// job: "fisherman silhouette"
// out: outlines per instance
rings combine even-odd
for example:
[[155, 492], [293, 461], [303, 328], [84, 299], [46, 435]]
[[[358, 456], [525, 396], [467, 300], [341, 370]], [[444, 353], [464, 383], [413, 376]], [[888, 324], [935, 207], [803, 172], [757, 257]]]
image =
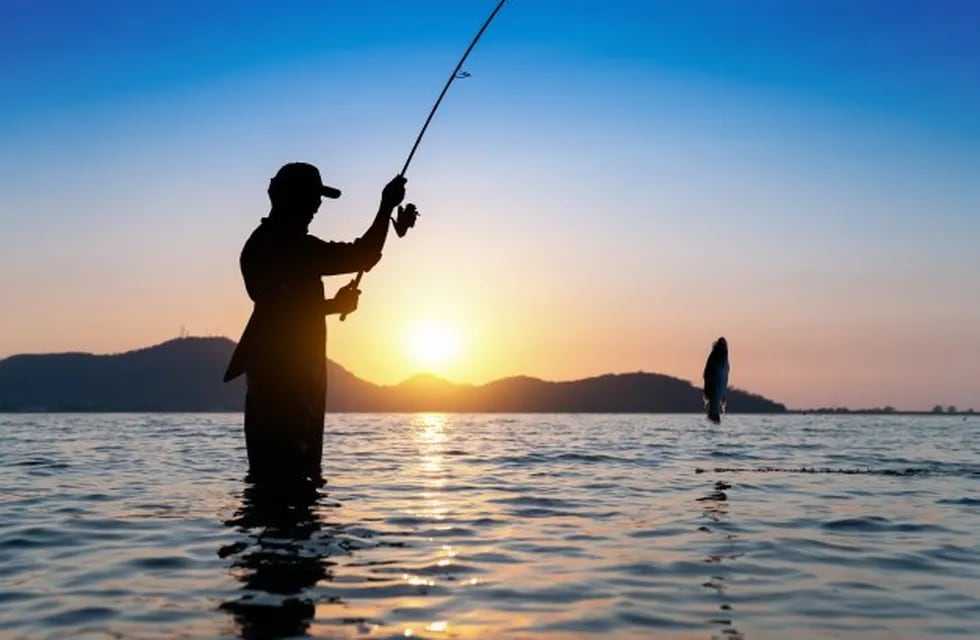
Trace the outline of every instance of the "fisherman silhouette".
[[401, 236], [419, 215], [413, 204], [399, 207], [405, 196], [405, 178], [399, 174], [384, 187], [378, 212], [367, 231], [354, 242], [327, 242], [308, 233], [308, 226], [321, 206], [321, 197], [339, 198], [340, 190], [323, 185], [319, 170], [311, 164], [296, 162], [284, 165], [271, 180], [268, 189], [272, 209], [246, 241], [239, 261], [246, 289], [254, 304], [253, 311], [225, 373], [226, 382], [244, 373], [247, 381], [244, 428], [250, 473], [255, 474], [320, 476], [326, 392], [325, 315], [353, 313], [358, 303], [357, 279], [339, 289], [332, 299], [325, 299], [321, 277], [368, 271], [380, 260], [392, 211], [399, 208], [396, 226]]

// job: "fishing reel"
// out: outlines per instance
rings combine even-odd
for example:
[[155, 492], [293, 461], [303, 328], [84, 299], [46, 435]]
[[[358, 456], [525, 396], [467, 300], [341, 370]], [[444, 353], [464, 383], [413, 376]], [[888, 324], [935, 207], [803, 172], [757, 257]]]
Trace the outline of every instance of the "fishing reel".
[[399, 238], [404, 237], [408, 230], [414, 226], [416, 221], [420, 214], [414, 204], [410, 203], [404, 206], [399, 206], [396, 216], [391, 218], [395, 232]]

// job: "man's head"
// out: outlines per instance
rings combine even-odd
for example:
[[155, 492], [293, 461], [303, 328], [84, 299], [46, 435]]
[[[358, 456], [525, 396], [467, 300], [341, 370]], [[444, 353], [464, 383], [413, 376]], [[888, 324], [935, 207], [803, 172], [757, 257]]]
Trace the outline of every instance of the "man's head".
[[284, 164], [270, 181], [268, 193], [275, 213], [308, 225], [319, 208], [322, 197], [335, 199], [341, 196], [340, 190], [323, 185], [318, 169], [311, 164], [299, 162]]

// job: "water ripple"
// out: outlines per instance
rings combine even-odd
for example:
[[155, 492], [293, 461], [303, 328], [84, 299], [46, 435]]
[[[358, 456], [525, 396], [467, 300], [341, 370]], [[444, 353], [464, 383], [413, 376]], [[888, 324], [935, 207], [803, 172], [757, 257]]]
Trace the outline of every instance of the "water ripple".
[[728, 416], [722, 428], [707, 428], [700, 416], [548, 415], [340, 415], [328, 417], [325, 484], [258, 485], [245, 479], [240, 414], [56, 415], [0, 415], [0, 610], [0, 637], [95, 637], [556, 638], [725, 638], [843, 637], [860, 639], [973, 637], [980, 626], [980, 498], [980, 419], [889, 416]]

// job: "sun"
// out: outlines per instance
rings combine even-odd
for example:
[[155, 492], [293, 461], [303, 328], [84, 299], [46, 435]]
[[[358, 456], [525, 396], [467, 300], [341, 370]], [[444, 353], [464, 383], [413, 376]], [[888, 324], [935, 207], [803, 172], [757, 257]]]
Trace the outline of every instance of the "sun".
[[445, 366], [453, 360], [457, 353], [459, 343], [456, 333], [446, 326], [435, 323], [423, 323], [416, 326], [410, 333], [408, 337], [408, 349], [414, 361], [419, 365], [430, 369]]

